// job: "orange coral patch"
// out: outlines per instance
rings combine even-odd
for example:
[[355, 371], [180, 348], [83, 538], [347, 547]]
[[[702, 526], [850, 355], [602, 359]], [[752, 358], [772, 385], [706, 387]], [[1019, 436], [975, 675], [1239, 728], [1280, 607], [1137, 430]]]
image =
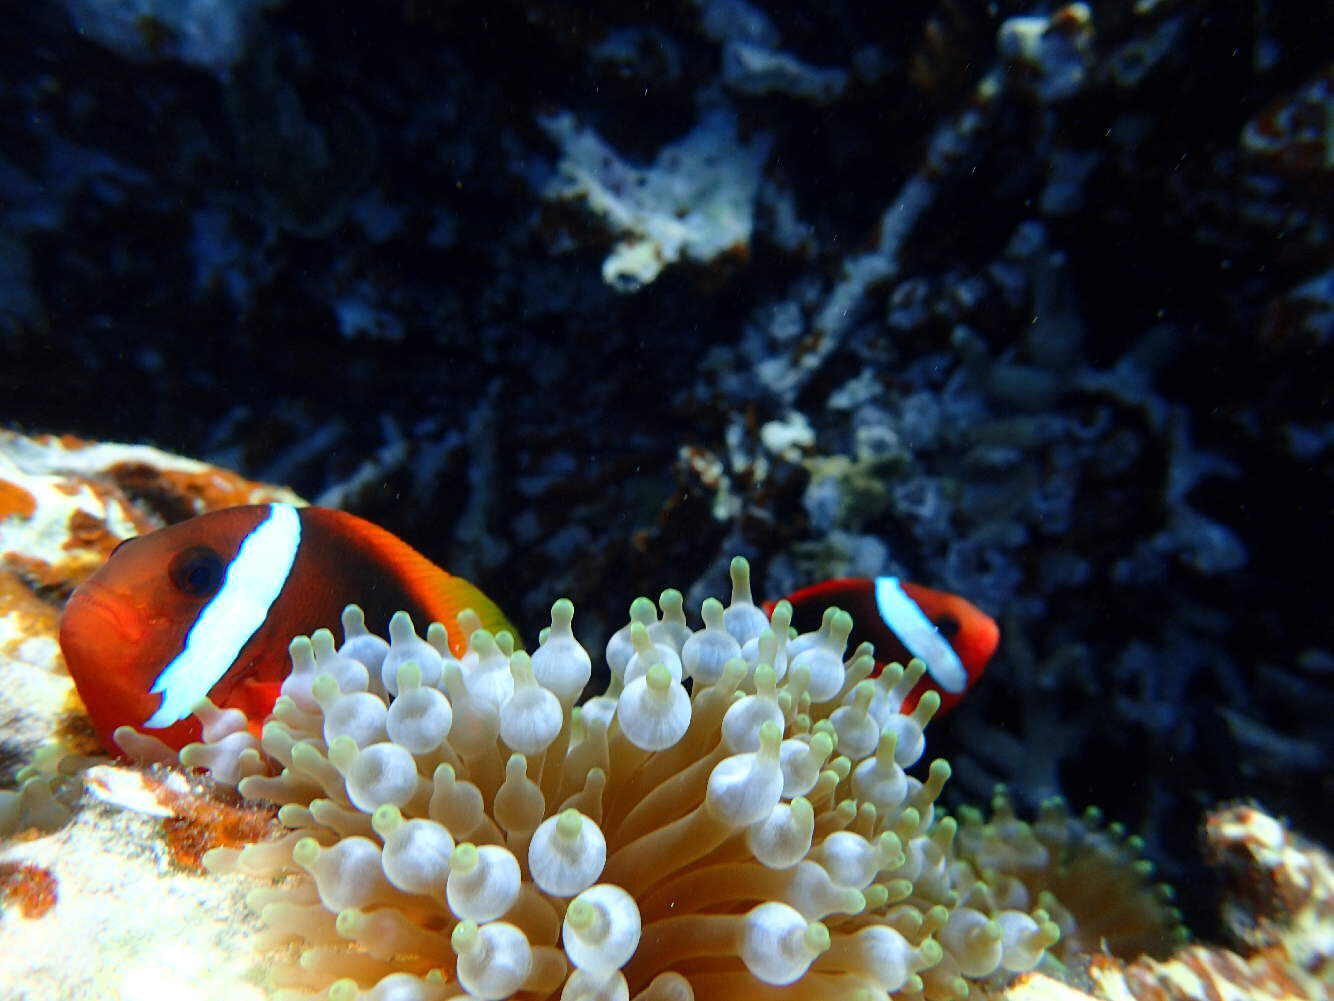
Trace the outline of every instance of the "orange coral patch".
[[236, 848], [267, 839], [277, 833], [276, 821], [277, 809], [276, 805], [224, 799], [226, 792], [220, 788], [215, 788], [202, 795], [181, 795], [163, 790], [162, 797], [176, 814], [164, 820], [163, 825], [167, 848], [174, 862], [185, 868], [200, 869], [202, 856], [213, 847]]
[[33, 441], [45, 445], [57, 442], [66, 452], [85, 448], [89, 446], [91, 442], [68, 433], [57, 435], [45, 433], [33, 436]]
[[220, 468], [199, 472], [160, 469], [145, 463], [123, 462], [110, 467], [105, 471], [128, 496], [143, 502], [171, 524], [211, 510], [231, 506], [263, 502], [277, 496], [278, 490], [245, 479], [237, 474]]
[[12, 516], [30, 518], [36, 510], [36, 500], [31, 493], [19, 485], [7, 480], [0, 479], [0, 519]]
[[18, 574], [8, 570], [0, 569], [0, 614], [6, 615], [17, 614], [20, 618], [17, 631], [24, 636], [55, 635], [58, 628], [59, 611], [39, 598]]
[[99, 558], [88, 562], [87, 566], [61, 564], [56, 566], [44, 560], [9, 551], [0, 555], [6, 569], [14, 571], [18, 576], [27, 581], [30, 587], [39, 592], [51, 594], [61, 598], [67, 597], [70, 592], [103, 561]]
[[24, 863], [5, 862], [0, 864], [0, 900], [17, 908], [22, 917], [31, 919], [43, 917], [57, 902], [57, 882], [53, 874], [41, 867]]
[[69, 535], [61, 548], [68, 550], [78, 548], [93, 549], [107, 556], [122, 539], [109, 530], [104, 520], [95, 517], [82, 509], [77, 509], [70, 514], [67, 525]]

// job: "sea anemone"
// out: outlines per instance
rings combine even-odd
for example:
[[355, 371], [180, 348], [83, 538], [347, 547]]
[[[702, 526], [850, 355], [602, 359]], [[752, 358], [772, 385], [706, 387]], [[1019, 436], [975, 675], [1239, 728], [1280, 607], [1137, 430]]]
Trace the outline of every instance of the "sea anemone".
[[[561, 599], [531, 656], [459, 615], [472, 639], [459, 660], [451, 656], [438, 623], [421, 639], [402, 612], [390, 627], [391, 643], [369, 633], [355, 605], [344, 613], [342, 646], [326, 631], [292, 641], [292, 673], [257, 742], [238, 713], [199, 706], [205, 740], [181, 751], [182, 764], [208, 768], [249, 798], [275, 802], [287, 833], [272, 841], [207, 853], [206, 867], [277, 879], [250, 897], [268, 927], [262, 947], [282, 950], [272, 973], [282, 1001], [423, 1001], [455, 997], [683, 1001], [692, 998], [963, 998], [970, 981], [1033, 968], [1061, 934], [1017, 879], [993, 887], [955, 849], [956, 822], [934, 808], [950, 768], [934, 760], [920, 780], [906, 773], [924, 755], [924, 730], [940, 703], [929, 693], [906, 715], [899, 708], [924, 671], [919, 661], [875, 672], [869, 647], [844, 655], [852, 618], [831, 610], [818, 631], [790, 637], [790, 606], [780, 601], [771, 619], [751, 601], [748, 565], [734, 559], [732, 602], [704, 601], [701, 629], [691, 629], [675, 590], [631, 604], [629, 621], [606, 645], [610, 687], [579, 706], [592, 661], [572, 632], [573, 605]], [[144, 738], [122, 731], [121, 745], [146, 753]]]
[[89, 759], [67, 753], [63, 747], [53, 744], [42, 747], [34, 754], [33, 759], [16, 773], [17, 789], [0, 791], [0, 837], [28, 828], [50, 831], [60, 828], [72, 817], [83, 788], [80, 774]]
[[1038, 902], [1062, 930], [1057, 955], [1066, 962], [1101, 953], [1129, 961], [1144, 955], [1162, 959], [1172, 954], [1189, 938], [1173, 901], [1172, 887], [1153, 878], [1153, 865], [1143, 857], [1143, 843], [1117, 823], [1104, 824], [1101, 812], [1093, 807], [1076, 816], [1058, 796], [1043, 802], [1033, 823], [1018, 818], [1007, 789], [996, 789], [989, 818], [976, 808], [960, 808], [956, 848], [995, 891], [1004, 895], [1017, 883], [1024, 898]]

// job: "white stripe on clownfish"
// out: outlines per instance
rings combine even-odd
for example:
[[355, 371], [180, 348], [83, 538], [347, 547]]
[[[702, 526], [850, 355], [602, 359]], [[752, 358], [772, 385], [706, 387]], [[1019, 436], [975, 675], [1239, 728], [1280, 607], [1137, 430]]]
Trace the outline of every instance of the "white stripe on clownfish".
[[946, 693], [962, 693], [968, 685], [968, 673], [956, 652], [946, 638], [924, 613], [921, 608], [903, 589], [898, 577], [886, 576], [875, 579], [875, 595], [877, 608], [884, 621], [912, 655], [923, 661], [931, 677]]
[[289, 504], [271, 503], [269, 516], [247, 535], [227, 569], [222, 585], [212, 599], [205, 605], [189, 631], [183, 649], [157, 676], [149, 692], [164, 695], [160, 707], [142, 725], [149, 728], [166, 727], [186, 717], [232, 666], [253, 634], [262, 626], [289, 577], [301, 539], [301, 523], [297, 510]]

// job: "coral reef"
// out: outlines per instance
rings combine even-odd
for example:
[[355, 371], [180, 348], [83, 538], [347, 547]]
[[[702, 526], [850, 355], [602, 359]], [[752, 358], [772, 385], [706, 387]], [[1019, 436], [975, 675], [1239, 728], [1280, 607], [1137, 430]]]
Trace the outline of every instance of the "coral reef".
[[[18, 885], [0, 875], [0, 996], [16, 999], [112, 996], [129, 1001], [150, 1001], [165, 995], [202, 1001], [268, 1001], [268, 992], [259, 985], [253, 943], [261, 928], [243, 904], [254, 883], [242, 877], [200, 877], [198, 869], [177, 869], [162, 827], [181, 808], [183, 817], [215, 809], [203, 786], [178, 774], [149, 774], [102, 764], [90, 769], [60, 820], [49, 833], [29, 828], [16, 837], [0, 840], [0, 874], [20, 873]], [[22, 900], [39, 906], [24, 913]]]
[[561, 148], [563, 155], [556, 175], [543, 194], [547, 199], [580, 202], [604, 222], [620, 240], [601, 266], [605, 283], [619, 291], [634, 292], [653, 281], [667, 265], [686, 258], [707, 264], [724, 255], [744, 256], [748, 251], [761, 166], [768, 153], [769, 141], [762, 136], [740, 141], [733, 115], [720, 109], [707, 114], [689, 135], [660, 151], [652, 166], [642, 171], [627, 165], [594, 134], [578, 126], [569, 113], [548, 116], [541, 121], [544, 129]]
[[258, 11], [271, 4], [271, 0], [242, 0], [238, 2], [220, 2], [216, 0], [138, 0], [132, 3], [109, 3], [104, 0], [66, 0], [65, 5], [76, 31], [134, 61], [172, 59], [217, 72], [224, 72], [241, 59], [248, 44], [250, 31]]
[[1206, 935], [1217, 920], [1193, 838], [1203, 808], [1250, 795], [1303, 830], [1318, 830], [1333, 794], [1334, 628], [1323, 570], [1334, 561], [1327, 499], [1334, 491], [1334, 283], [1331, 266], [1329, 2], [1150, 0], [783, 4], [714, 0], [668, 5], [431, 2], [349, 5], [335, 19], [315, 0], [65, 0], [13, 6], [0, 45], [0, 413], [6, 426], [157, 445], [213, 463], [163, 477], [155, 453], [100, 453], [55, 437], [14, 454], [74, 463], [42, 487], [0, 467], [0, 798], [12, 809], [18, 772], [33, 765], [21, 812], [64, 816], [79, 790], [33, 750], [52, 735], [90, 751], [47, 628], [67, 588], [117, 540], [269, 481], [369, 517], [493, 595], [526, 630], [544, 620], [552, 594], [570, 595], [590, 636], [605, 634], [668, 567], [693, 607], [725, 584], [730, 556], [745, 553], [764, 599], [836, 572], [893, 573], [964, 594], [1001, 622], [1005, 639], [986, 676], [958, 711], [932, 723], [932, 749], [955, 769], [941, 806], [983, 801], [1003, 781], [1024, 817], [1054, 794], [1120, 819], [1179, 892], [1186, 923]]
[[1334, 996], [1334, 954], [1329, 933], [1330, 916], [1334, 913], [1334, 864], [1327, 852], [1304, 842], [1271, 816], [1250, 805], [1219, 810], [1210, 816], [1205, 830], [1209, 848], [1232, 888], [1232, 898], [1224, 904], [1224, 919], [1242, 954], [1210, 946], [1193, 946], [1162, 962], [1147, 958], [1123, 966], [1097, 959], [1088, 972], [1102, 996], [1135, 998], [1139, 1001], [1202, 1001], [1207, 998], [1238, 996], [1265, 1001], [1323, 999]]
[[[207, 741], [183, 757], [261, 801], [241, 804], [229, 790], [172, 766], [110, 767], [51, 746], [26, 764], [24, 794], [4, 800], [1, 826], [26, 830], [0, 844], [1, 993], [80, 997], [99, 987], [134, 1001], [169, 992], [199, 998], [450, 998], [459, 972], [491, 996], [515, 971], [475, 959], [523, 957], [522, 928], [533, 980], [565, 974], [575, 995], [607, 986], [596, 948], [566, 955], [557, 930], [588, 912], [592, 937], [622, 899], [601, 884], [632, 886], [640, 920], [638, 949], [609, 934], [601, 939], [651, 997], [689, 997], [687, 985], [753, 981], [746, 915], [771, 902], [760, 917], [787, 919], [794, 967], [810, 967], [783, 995], [847, 988], [849, 967], [902, 978], [899, 996], [951, 997], [973, 976], [968, 995], [1016, 1000], [1092, 998], [1052, 977], [1092, 985], [1099, 999], [1211, 998], [1210, 991], [1289, 999], [1328, 998], [1330, 860], [1255, 808], [1215, 813], [1207, 832], [1231, 894], [1223, 915], [1236, 951], [1203, 944], [1180, 949], [1175, 915], [1125, 832], [1051, 802], [1029, 823], [1002, 794], [988, 812], [942, 809], [943, 762], [901, 769], [934, 707], [925, 701], [910, 718], [891, 712], [893, 696], [909, 687], [898, 671], [866, 681], [867, 661], [834, 656], [835, 634], [805, 651], [771, 633], [741, 644], [727, 629], [755, 630], [765, 623], [741, 578], [731, 608], [710, 601], [702, 630], [685, 625], [678, 592], [633, 604], [630, 625], [607, 645], [614, 679], [610, 693], [571, 709], [593, 666], [570, 632], [572, 607], [561, 601], [531, 658], [479, 633], [461, 663], [420, 641], [375, 672], [334, 652], [331, 636], [295, 644], [298, 667], [259, 745], [234, 715], [205, 713]], [[456, 920], [470, 892], [493, 887], [490, 862], [520, 879], [510, 912]], [[741, 829], [711, 811], [767, 779], [768, 819]], [[1018, 954], [1006, 960], [1006, 928], [1031, 920], [1030, 943], [1046, 945], [1049, 957], [1009, 985]], [[562, 838], [589, 834], [602, 831], [607, 847], [575, 881], [561, 882], [581, 853], [561, 854]], [[34, 615], [10, 623], [27, 644], [53, 635], [54, 617]], [[676, 960], [686, 979], [656, 976], [674, 942], [680, 955], [724, 949], [731, 957]], [[393, 649], [363, 632], [340, 652], [375, 659]], [[150, 519], [147, 498], [120, 497], [135, 518]], [[670, 667], [672, 652], [691, 683], [689, 695]], [[665, 857], [668, 841], [702, 850]], [[69, 720], [43, 719], [48, 739]], [[71, 935], [89, 943], [71, 956]], [[390, 674], [400, 697], [387, 704]]]

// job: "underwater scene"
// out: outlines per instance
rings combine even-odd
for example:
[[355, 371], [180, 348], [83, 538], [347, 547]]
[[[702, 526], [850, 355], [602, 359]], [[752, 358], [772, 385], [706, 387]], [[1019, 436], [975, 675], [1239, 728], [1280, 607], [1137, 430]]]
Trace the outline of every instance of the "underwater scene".
[[896, 2], [437, 0], [34, 0], [5, 6], [0, 36], [0, 1001], [1213, 1001], [1334, 999], [1334, 512], [1334, 4], [1326, 0], [908, 0]]

